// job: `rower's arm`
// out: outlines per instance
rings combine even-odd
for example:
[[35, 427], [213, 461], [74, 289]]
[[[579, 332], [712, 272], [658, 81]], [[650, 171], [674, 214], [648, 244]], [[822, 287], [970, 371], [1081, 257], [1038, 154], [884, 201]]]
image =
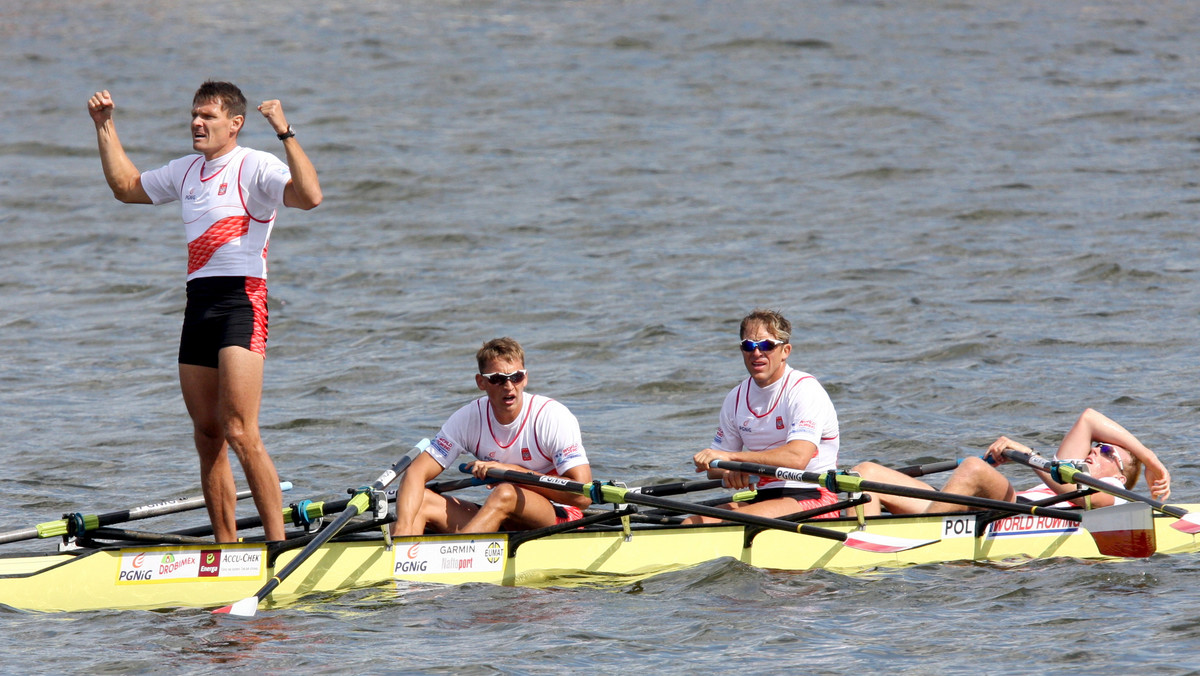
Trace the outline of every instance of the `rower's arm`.
[[720, 475], [714, 477], [713, 472], [723, 472], [723, 470], [713, 470], [708, 465], [714, 460], [729, 460], [741, 462], [750, 462], [804, 470], [809, 463], [817, 454], [818, 450], [816, 445], [807, 440], [795, 439], [780, 446], [764, 451], [724, 451], [716, 449], [706, 449], [695, 455], [693, 459], [698, 471], [708, 470], [712, 478], [720, 478]]
[[284, 191], [283, 202], [285, 206], [299, 208], [306, 210], [313, 209], [321, 203], [323, 198], [316, 170], [314, 166], [295, 137], [289, 137], [283, 141], [287, 162], [292, 177], [287, 184]]
[[317, 173], [314, 166], [301, 146], [286, 118], [279, 100], [269, 100], [263, 102], [258, 108], [277, 135], [292, 134], [283, 139], [286, 161], [292, 177], [286, 184], [283, 195], [283, 202], [285, 206], [307, 210], [317, 207], [322, 201], [323, 197]]
[[1154, 497], [1165, 501], [1170, 494], [1170, 473], [1154, 452], [1146, 446], [1133, 434], [1117, 422], [1092, 408], [1088, 408], [1082, 412], [1061, 443], [1056, 457], [1060, 460], [1081, 460], [1087, 457], [1093, 443], [1104, 443], [1116, 445], [1124, 448], [1145, 466], [1146, 480]]
[[126, 203], [152, 204], [152, 201], [141, 185], [140, 173], [125, 152], [116, 132], [113, 117], [115, 106], [108, 91], [102, 91], [93, 95], [88, 103], [88, 110], [95, 124], [99, 153], [105, 178], [116, 199]]
[[398, 536], [409, 536], [422, 535], [423, 531], [418, 533], [415, 523], [423, 505], [426, 489], [425, 484], [440, 474], [444, 468], [428, 453], [422, 452], [412, 462], [402, 478], [396, 499], [396, 520], [392, 528], [392, 534]]

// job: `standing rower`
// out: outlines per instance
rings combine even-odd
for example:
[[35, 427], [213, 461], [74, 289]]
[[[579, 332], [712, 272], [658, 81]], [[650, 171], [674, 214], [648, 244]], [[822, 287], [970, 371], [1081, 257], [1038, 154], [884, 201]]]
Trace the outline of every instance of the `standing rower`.
[[122, 148], [113, 123], [114, 102], [107, 89], [93, 94], [87, 107], [94, 122], [104, 175], [115, 197], [124, 203], [157, 204], [180, 201], [188, 245], [187, 299], [178, 360], [182, 395], [193, 424], [195, 445], [199, 454], [202, 486], [216, 542], [236, 541], [236, 487], [226, 447], [232, 447], [243, 468], [268, 540], [284, 540], [281, 491], [275, 466], [263, 446], [258, 423], [267, 335], [266, 257], [269, 238], [279, 205], [309, 210], [320, 204], [322, 197], [316, 170], [302, 149], [277, 100], [264, 101], [258, 109], [284, 145], [286, 164], [271, 154], [238, 146], [237, 138], [245, 122], [246, 98], [232, 83], [207, 81], [194, 93], [191, 116], [192, 153], [157, 169], [140, 173]]

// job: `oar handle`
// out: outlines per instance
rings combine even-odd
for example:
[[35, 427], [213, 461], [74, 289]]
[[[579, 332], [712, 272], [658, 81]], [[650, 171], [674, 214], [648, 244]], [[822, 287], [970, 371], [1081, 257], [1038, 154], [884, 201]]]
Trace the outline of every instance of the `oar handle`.
[[901, 473], [914, 478], [936, 473], [954, 470], [960, 464], [961, 460], [948, 460], [944, 461], [938, 461], [931, 463], [921, 464], [903, 467], [896, 470]]
[[474, 477], [439, 482], [433, 481], [427, 482], [425, 486], [428, 489], [439, 494], [447, 492], [475, 486], [485, 485], [487, 482]]
[[645, 495], [668, 496], [714, 489], [722, 487], [723, 483], [722, 479], [712, 479], [710, 480], [697, 480], [644, 486], [631, 489]]
[[1010, 502], [864, 480], [857, 476], [833, 471], [818, 473], [753, 463], [722, 460], [714, 460], [709, 466], [720, 468], [821, 485], [832, 491], [854, 492], [875, 492], [938, 502], [944, 502], [985, 509], [1047, 516], [1075, 522], [1082, 521], [1078, 513], [1061, 509], [1041, 507], [1029, 504]]

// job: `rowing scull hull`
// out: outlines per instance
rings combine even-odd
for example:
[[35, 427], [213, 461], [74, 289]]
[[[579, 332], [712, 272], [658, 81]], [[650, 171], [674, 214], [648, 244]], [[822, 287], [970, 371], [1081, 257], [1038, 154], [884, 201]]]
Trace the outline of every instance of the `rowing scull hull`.
[[[397, 539], [389, 550], [380, 538], [360, 538], [328, 543], [277, 588], [267, 602], [267, 606], [289, 604], [306, 595], [406, 581], [451, 584], [478, 582], [505, 585], [568, 585], [583, 582], [596, 585], [612, 575], [612, 584], [726, 557], [766, 569], [797, 570], [824, 569], [851, 573], [870, 569], [960, 561], [1019, 561], [1057, 557], [1103, 559], [1091, 537], [1074, 523], [1041, 517], [1013, 516], [991, 523], [983, 536], [975, 537], [975, 514], [886, 517], [868, 522], [867, 531], [901, 538], [939, 540], [934, 544], [897, 553], [875, 553], [849, 548], [831, 540], [773, 530], [761, 531], [748, 538], [744, 527], [736, 525], [633, 527], [628, 536], [619, 529], [569, 531], [516, 544], [505, 534], [452, 535]], [[113, 609], [212, 608], [252, 595], [298, 551], [282, 552], [270, 566], [264, 544], [231, 544], [218, 546], [127, 546], [42, 555], [0, 556], [0, 604], [16, 609], [47, 612]], [[1186, 553], [1200, 550], [1196, 537], [1169, 528], [1174, 519], [1159, 515], [1154, 519], [1158, 553]], [[820, 525], [848, 532], [857, 526], [851, 520], [822, 521]], [[1200, 505], [1184, 505], [1190, 511], [1200, 511]]]

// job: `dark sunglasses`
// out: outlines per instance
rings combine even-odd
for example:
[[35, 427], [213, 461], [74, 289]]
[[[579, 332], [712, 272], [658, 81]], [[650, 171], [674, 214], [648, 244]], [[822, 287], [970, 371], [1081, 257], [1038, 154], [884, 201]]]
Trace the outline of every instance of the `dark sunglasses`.
[[746, 340], [742, 340], [740, 344], [741, 350], [747, 353], [753, 353], [756, 349], [764, 353], [768, 353], [774, 350], [777, 346], [785, 344], [787, 342], [773, 339], [765, 339], [760, 341]]
[[480, 375], [493, 385], [501, 385], [507, 382], [511, 382], [515, 385], [520, 383], [526, 378], [526, 370], [522, 369], [511, 373], [501, 373], [497, 372], [489, 373], [481, 373]]
[[1119, 453], [1116, 448], [1108, 444], [1098, 444], [1096, 447], [1102, 456], [1103, 456], [1116, 461], [1121, 472], [1124, 472], [1124, 465]]

